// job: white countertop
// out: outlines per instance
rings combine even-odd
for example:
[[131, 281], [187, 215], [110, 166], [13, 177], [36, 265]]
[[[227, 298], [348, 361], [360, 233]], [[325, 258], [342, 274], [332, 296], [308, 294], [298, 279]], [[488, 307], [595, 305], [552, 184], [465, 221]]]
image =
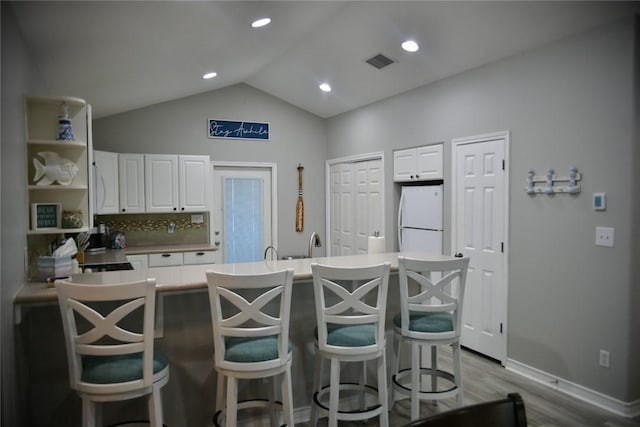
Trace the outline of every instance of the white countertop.
[[[96, 284], [123, 283], [136, 281], [148, 278], [155, 278], [158, 292], [175, 291], [206, 288], [206, 270], [240, 275], [262, 273], [290, 268], [294, 268], [294, 281], [307, 281], [311, 279], [311, 263], [316, 263], [342, 267], [350, 267], [370, 265], [386, 262], [390, 262], [392, 271], [397, 271], [398, 265], [397, 259], [399, 255], [432, 260], [451, 259], [451, 256], [433, 254], [417, 252], [404, 252], [400, 253], [387, 253], [324, 257], [272, 261], [268, 260], [256, 262], [225, 264], [209, 264], [151, 268], [144, 270], [128, 270], [74, 275], [73, 277], [77, 282]], [[14, 305], [30, 304], [57, 301], [55, 288], [47, 287], [45, 283], [35, 282], [25, 283], [14, 299]]]

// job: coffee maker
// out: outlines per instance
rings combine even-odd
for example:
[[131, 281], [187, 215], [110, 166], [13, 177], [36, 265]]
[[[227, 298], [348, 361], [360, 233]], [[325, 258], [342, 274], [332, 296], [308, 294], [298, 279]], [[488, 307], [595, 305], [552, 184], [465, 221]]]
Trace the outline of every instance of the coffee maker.
[[98, 253], [106, 251], [108, 240], [108, 235], [109, 233], [108, 228], [104, 223], [100, 223], [97, 227], [92, 228], [89, 240], [89, 246], [85, 252], [92, 253]]

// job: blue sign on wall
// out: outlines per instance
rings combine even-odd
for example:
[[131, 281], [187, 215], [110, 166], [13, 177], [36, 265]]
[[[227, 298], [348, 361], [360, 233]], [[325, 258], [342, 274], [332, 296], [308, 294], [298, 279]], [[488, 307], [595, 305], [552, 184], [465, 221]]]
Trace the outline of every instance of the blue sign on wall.
[[208, 138], [236, 139], [269, 140], [269, 123], [265, 123], [241, 121], [232, 121], [209, 119], [208, 122]]

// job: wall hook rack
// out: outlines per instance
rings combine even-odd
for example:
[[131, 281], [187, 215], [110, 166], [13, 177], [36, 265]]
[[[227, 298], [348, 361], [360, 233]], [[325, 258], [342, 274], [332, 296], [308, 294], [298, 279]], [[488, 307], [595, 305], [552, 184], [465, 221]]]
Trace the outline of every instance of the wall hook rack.
[[560, 176], [556, 175], [554, 169], [549, 168], [545, 176], [536, 176], [534, 170], [530, 168], [527, 175], [527, 186], [524, 190], [529, 194], [553, 194], [557, 193], [578, 194], [581, 190], [581, 186], [577, 183], [581, 180], [581, 176], [576, 166], [570, 166], [567, 176]]

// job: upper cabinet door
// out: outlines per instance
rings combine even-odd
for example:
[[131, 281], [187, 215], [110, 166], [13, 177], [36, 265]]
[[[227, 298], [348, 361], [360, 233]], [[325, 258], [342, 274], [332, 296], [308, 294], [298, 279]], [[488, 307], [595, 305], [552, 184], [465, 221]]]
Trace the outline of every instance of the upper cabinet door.
[[119, 164], [118, 163], [119, 182], [119, 190], [120, 212], [125, 213], [145, 213], [144, 165], [144, 155], [140, 154], [118, 154]]
[[433, 145], [394, 151], [394, 182], [410, 182], [419, 181], [438, 180], [443, 179], [443, 143]]
[[195, 155], [181, 155], [179, 158], [179, 201], [180, 211], [187, 212], [200, 212], [209, 210], [210, 189], [210, 171], [211, 169], [209, 156]]
[[418, 180], [432, 180], [443, 179], [443, 144], [437, 144], [423, 147], [416, 148], [416, 174]]
[[118, 162], [118, 155], [117, 153], [94, 150], [93, 153], [94, 179], [93, 188], [95, 212], [97, 214], [112, 214], [119, 213]]
[[147, 154], [145, 157], [145, 196], [146, 212], [153, 213], [178, 211], [178, 156], [174, 155], [169, 155]]
[[406, 150], [402, 150], [394, 151], [394, 181], [398, 182], [411, 181], [415, 180], [416, 158], [416, 149], [408, 149]]

